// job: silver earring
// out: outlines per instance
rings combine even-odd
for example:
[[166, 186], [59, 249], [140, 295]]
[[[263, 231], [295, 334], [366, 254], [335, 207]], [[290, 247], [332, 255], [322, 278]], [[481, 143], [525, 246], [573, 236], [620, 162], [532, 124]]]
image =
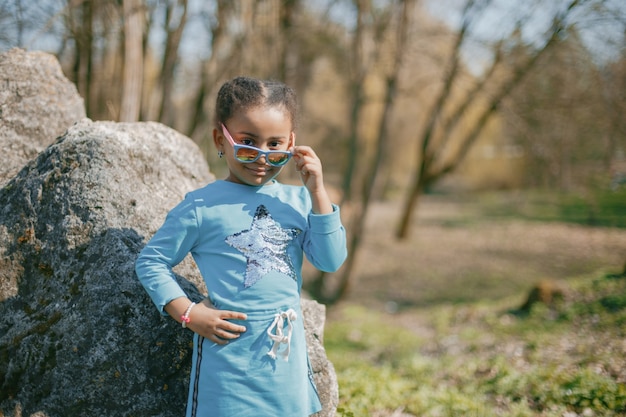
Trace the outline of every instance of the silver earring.
[[223, 157], [224, 153], [222, 151], [218, 151], [218, 157], [221, 158]]

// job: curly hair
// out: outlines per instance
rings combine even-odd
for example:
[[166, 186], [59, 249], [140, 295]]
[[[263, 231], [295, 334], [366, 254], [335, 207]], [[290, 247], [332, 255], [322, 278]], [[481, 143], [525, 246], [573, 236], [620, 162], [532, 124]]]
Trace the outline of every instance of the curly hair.
[[283, 107], [286, 113], [289, 117], [292, 125], [292, 130], [295, 130], [297, 123], [297, 97], [295, 92], [292, 88], [281, 82], [270, 80], [263, 80], [247, 77], [240, 76], [228, 81], [222, 85], [217, 95], [215, 109], [215, 119], [216, 127], [225, 122], [230, 118], [238, 111], [243, 111], [260, 106], [275, 107], [273, 106]]

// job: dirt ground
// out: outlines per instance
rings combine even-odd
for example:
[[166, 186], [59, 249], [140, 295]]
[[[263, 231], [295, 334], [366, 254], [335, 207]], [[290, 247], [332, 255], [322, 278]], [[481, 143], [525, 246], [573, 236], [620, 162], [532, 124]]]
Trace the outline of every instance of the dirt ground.
[[550, 279], [558, 281], [594, 272], [621, 272], [626, 261], [626, 229], [591, 227], [559, 223], [546, 223], [509, 219], [493, 219], [476, 212], [476, 206], [437, 196], [425, 196], [420, 202], [410, 239], [399, 242], [394, 236], [398, 224], [401, 206], [391, 203], [376, 203], [371, 207], [367, 220], [367, 231], [356, 261], [357, 265], [347, 300], [393, 310], [408, 307], [419, 307], [437, 303], [474, 301], [520, 295], [520, 303], [530, 288], [540, 280]]

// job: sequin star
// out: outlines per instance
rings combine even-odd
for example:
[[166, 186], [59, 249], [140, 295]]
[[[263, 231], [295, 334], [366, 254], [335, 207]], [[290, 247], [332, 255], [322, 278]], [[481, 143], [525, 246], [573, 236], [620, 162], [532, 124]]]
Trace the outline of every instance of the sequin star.
[[226, 243], [243, 253], [247, 259], [247, 265], [243, 287], [247, 288], [253, 285], [271, 271], [277, 271], [297, 280], [296, 273], [290, 258], [287, 254], [287, 248], [289, 244], [301, 231], [297, 229], [289, 229], [283, 228], [274, 220], [265, 206], [261, 204], [256, 211], [250, 229], [239, 232], [229, 236], [225, 239]]

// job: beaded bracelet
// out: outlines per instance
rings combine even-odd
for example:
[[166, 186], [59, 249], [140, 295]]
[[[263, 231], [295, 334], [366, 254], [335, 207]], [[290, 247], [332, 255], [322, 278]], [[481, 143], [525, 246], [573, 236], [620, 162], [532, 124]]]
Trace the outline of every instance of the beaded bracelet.
[[184, 315], [181, 316], [181, 323], [183, 328], [186, 328], [188, 323], [191, 321], [190, 317], [189, 317], [191, 310], [196, 304], [195, 302], [192, 302], [189, 306], [184, 314]]

